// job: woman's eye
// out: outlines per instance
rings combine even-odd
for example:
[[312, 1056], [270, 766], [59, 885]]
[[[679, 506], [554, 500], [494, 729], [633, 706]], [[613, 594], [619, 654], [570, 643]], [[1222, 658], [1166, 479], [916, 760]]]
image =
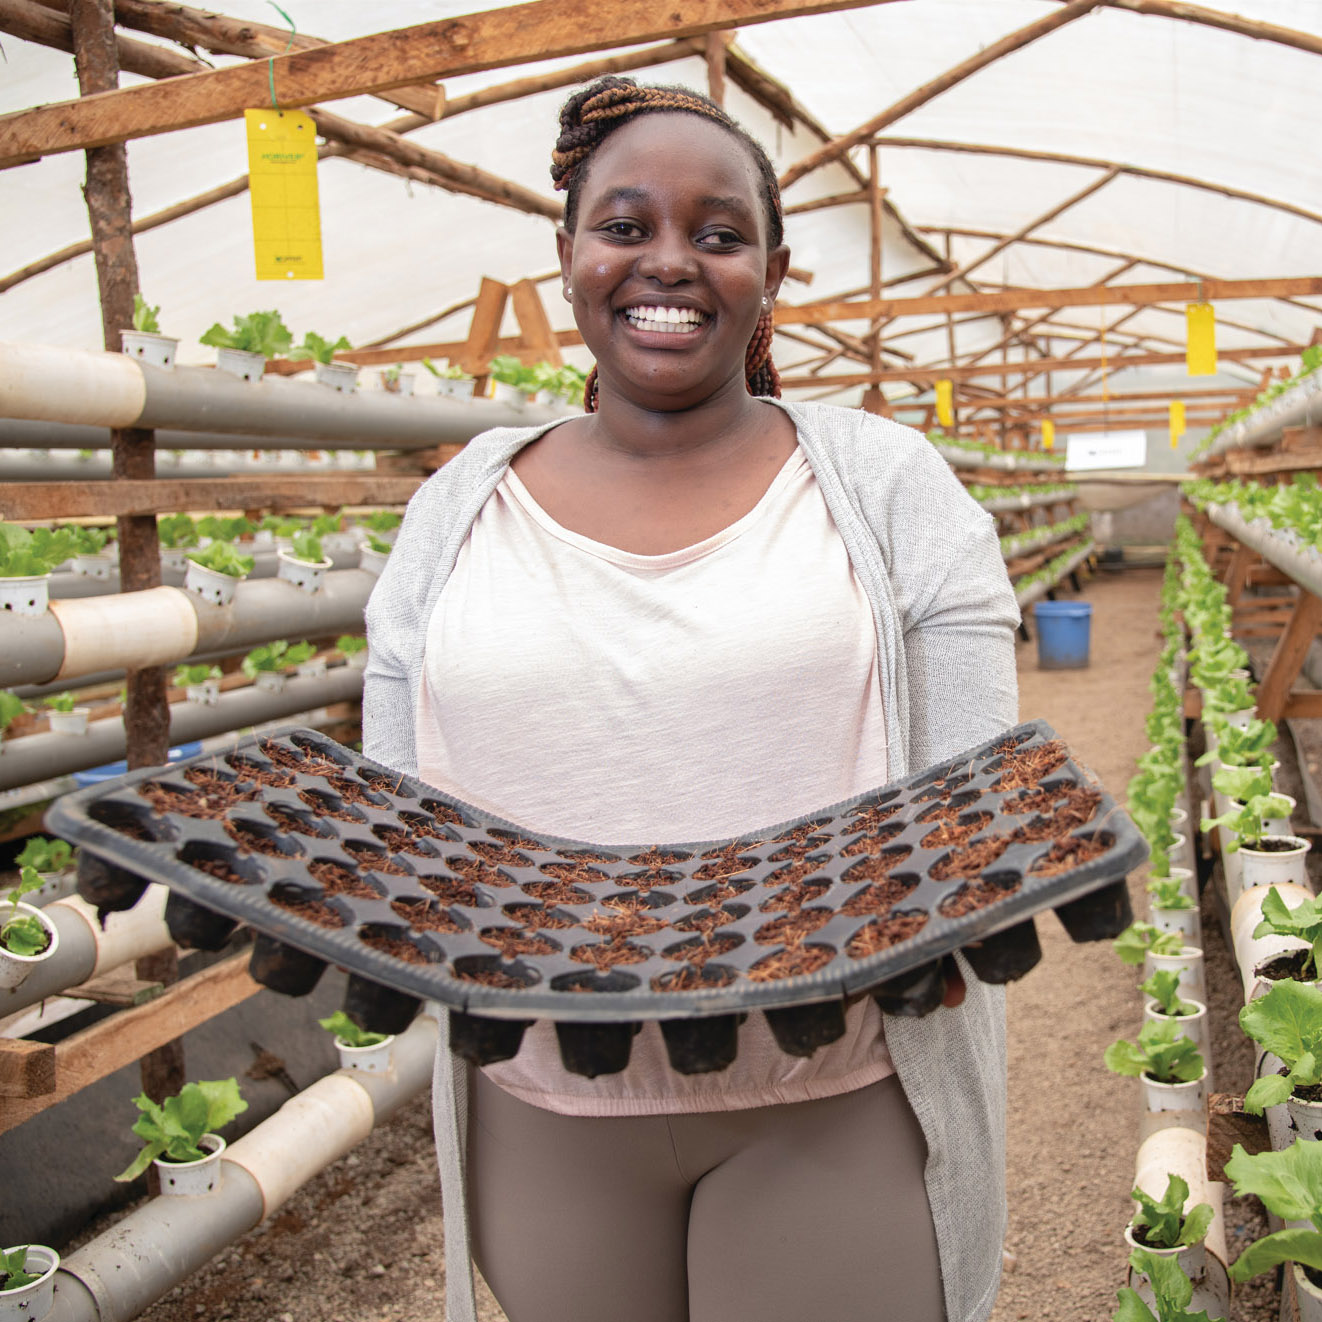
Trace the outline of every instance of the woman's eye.
[[733, 247], [742, 243], [742, 237], [735, 231], [728, 229], [719, 229], [705, 233], [699, 240], [706, 246], [717, 247]]
[[634, 222], [625, 220], [617, 220], [606, 223], [602, 228], [602, 232], [614, 237], [625, 238], [634, 238], [639, 236], [642, 232], [639, 226]]

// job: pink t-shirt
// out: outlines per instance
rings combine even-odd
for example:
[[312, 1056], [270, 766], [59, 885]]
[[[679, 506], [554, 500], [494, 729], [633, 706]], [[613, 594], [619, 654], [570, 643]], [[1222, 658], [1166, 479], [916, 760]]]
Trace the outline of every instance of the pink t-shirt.
[[[610, 845], [711, 840], [744, 834], [861, 793], [886, 781], [885, 728], [873, 616], [806, 459], [797, 449], [750, 513], [695, 546], [660, 555], [633, 554], [576, 534], [552, 520], [510, 469], [482, 508], [429, 620], [417, 736], [419, 776], [442, 790], [536, 831]], [[876, 1004], [866, 998], [847, 1010], [845, 1036], [806, 1060], [780, 1052], [762, 1014], [751, 1014], [741, 1028], [737, 1059], [722, 1072], [685, 1076], [670, 1068], [657, 1024], [644, 1023], [624, 1072], [588, 1079], [563, 1068], [552, 1024], [535, 1022], [514, 1060], [486, 1068], [492, 1081], [529, 1103], [570, 1115], [636, 1115], [725, 1110], [825, 1097], [865, 1086], [893, 1073]]]

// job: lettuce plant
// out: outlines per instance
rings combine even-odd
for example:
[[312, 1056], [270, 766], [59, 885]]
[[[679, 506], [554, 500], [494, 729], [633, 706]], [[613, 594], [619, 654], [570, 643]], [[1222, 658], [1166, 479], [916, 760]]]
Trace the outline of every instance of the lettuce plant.
[[26, 1270], [26, 1261], [29, 1245], [21, 1245], [8, 1252], [0, 1250], [0, 1292], [15, 1291], [40, 1279], [38, 1274], [31, 1273]]
[[203, 663], [193, 665], [180, 665], [174, 672], [174, 681], [177, 686], [183, 687], [200, 685], [210, 680], [218, 680], [223, 676], [220, 667]]
[[71, 692], [65, 691], [43, 700], [43, 705], [56, 712], [67, 714], [73, 712], [77, 704], [76, 696]]
[[1152, 897], [1151, 904], [1153, 908], [1168, 911], [1186, 911], [1196, 908], [1193, 898], [1182, 892], [1179, 879], [1166, 877], [1151, 880], [1146, 889]]
[[1207, 751], [1196, 759], [1195, 765], [1200, 766], [1216, 761], [1223, 765], [1245, 766], [1250, 765], [1269, 767], [1275, 759], [1271, 749], [1278, 733], [1274, 723], [1253, 718], [1245, 728], [1231, 726], [1223, 720], [1210, 720], [1217, 737], [1217, 746]]
[[1104, 1053], [1104, 1063], [1112, 1072], [1131, 1077], [1142, 1075], [1158, 1083], [1178, 1083], [1195, 1081], [1204, 1074], [1204, 1062], [1193, 1040], [1183, 1034], [1178, 1024], [1170, 1020], [1149, 1019], [1143, 1024], [1136, 1043], [1121, 1039], [1111, 1044]]
[[366, 637], [349, 635], [345, 634], [337, 638], [335, 644], [336, 650], [346, 657], [357, 654], [365, 650], [368, 646]]
[[133, 299], [132, 326], [136, 332], [160, 334], [158, 317], [161, 307], [148, 305], [140, 292], [135, 292]]
[[1112, 942], [1112, 947], [1123, 963], [1133, 966], [1141, 965], [1148, 953], [1162, 956], [1178, 956], [1184, 949], [1184, 938], [1180, 933], [1162, 931], [1152, 924], [1140, 920], [1132, 923]]
[[66, 529], [74, 539], [76, 556], [91, 556], [100, 554], [105, 548], [110, 539], [109, 530], [91, 526], [71, 526]]
[[328, 364], [332, 362], [335, 353], [344, 350], [349, 350], [353, 347], [343, 335], [333, 342], [314, 332], [310, 331], [305, 333], [303, 342], [291, 351], [291, 355], [296, 358], [309, 358], [319, 363]]
[[1240, 1284], [1283, 1263], [1291, 1262], [1322, 1271], [1322, 1143], [1298, 1139], [1284, 1151], [1265, 1151], [1251, 1156], [1237, 1143], [1224, 1169], [1238, 1196], [1250, 1194], [1259, 1198], [1270, 1213], [1286, 1221], [1308, 1221], [1314, 1228], [1300, 1227], [1273, 1232], [1247, 1246], [1230, 1269], [1230, 1277]]
[[375, 553], [388, 556], [393, 549], [392, 544], [381, 539], [373, 534], [369, 533], [368, 538], [368, 547]]
[[264, 357], [271, 358], [287, 354], [292, 344], [292, 334], [283, 322], [278, 311], [257, 312], [244, 316], [234, 316], [234, 330], [227, 330], [217, 321], [200, 338], [200, 343], [214, 347], [226, 348], [260, 354]]
[[1174, 1257], [1161, 1256], [1143, 1249], [1135, 1249], [1130, 1254], [1129, 1265], [1135, 1270], [1146, 1274], [1152, 1287], [1156, 1310], [1155, 1314], [1131, 1287], [1121, 1287], [1117, 1293], [1118, 1307], [1111, 1322], [1225, 1322], [1209, 1319], [1205, 1309], [1191, 1314], [1187, 1310], [1192, 1300], [1193, 1284]]
[[74, 852], [73, 846], [63, 839], [35, 835], [28, 838], [15, 861], [20, 868], [29, 867], [39, 873], [59, 872], [68, 866], [72, 860]]
[[288, 666], [294, 666], [303, 664], [314, 656], [316, 649], [312, 643], [306, 640], [288, 647], [284, 655], [283, 665]]
[[0, 732], [8, 727], [11, 723], [28, 710], [26, 704], [10, 690], [0, 690]]
[[276, 640], [271, 643], [254, 648], [247, 653], [241, 663], [242, 672], [252, 680], [261, 672], [278, 673], [290, 664], [287, 655], [290, 650], [289, 643], [285, 640]]
[[379, 534], [390, 531], [400, 526], [404, 517], [397, 512], [385, 510], [376, 510], [362, 516], [358, 520], [359, 524], [371, 532]]
[[6, 895], [7, 903], [14, 907], [15, 915], [0, 927], [0, 946], [15, 955], [26, 957], [38, 955], [48, 947], [51, 938], [45, 927], [35, 914], [19, 914], [16, 909], [23, 896], [41, 888], [43, 881], [36, 869], [30, 866], [22, 866], [20, 870], [20, 881]]
[[187, 558], [203, 567], [228, 576], [241, 579], [251, 572], [255, 563], [253, 557], [240, 555], [231, 544], [225, 541], [214, 541], [205, 549], [190, 552]]
[[1140, 985], [1140, 991], [1153, 998], [1160, 1013], [1168, 1018], [1185, 1017], [1196, 1013], [1196, 1006], [1191, 1002], [1184, 1000], [1178, 996], [1179, 974], [1174, 970], [1158, 970]]
[[1200, 827], [1205, 833], [1215, 827], [1224, 826], [1234, 835], [1226, 845], [1227, 851], [1233, 853], [1246, 846], [1251, 848], [1259, 844], [1266, 833], [1266, 821], [1289, 816], [1290, 800], [1278, 794], [1270, 793], [1254, 795], [1241, 805], [1235, 806], [1217, 818], [1201, 820]]
[[1322, 902], [1315, 898], [1305, 899], [1292, 910], [1274, 887], [1267, 887], [1263, 896], [1261, 907], [1262, 918], [1253, 933], [1254, 940], [1266, 935], [1280, 935], [1296, 937], [1308, 943], [1310, 948], [1301, 971], [1303, 981], [1316, 981], [1320, 975], [1322, 952]]
[[1196, 1244], [1204, 1238], [1213, 1218], [1213, 1207], [1208, 1203], [1197, 1204], [1185, 1214], [1184, 1205], [1189, 1196], [1189, 1185], [1180, 1177], [1170, 1172], [1166, 1189], [1160, 1200], [1155, 1200], [1141, 1188], [1135, 1187], [1130, 1196], [1140, 1205], [1131, 1222], [1131, 1229], [1147, 1248], [1169, 1249]]
[[197, 525], [192, 517], [184, 513], [157, 516], [157, 524], [158, 540], [163, 547], [174, 549], [183, 549], [195, 545], [198, 537]]
[[1265, 1108], [1284, 1103], [1298, 1087], [1312, 1086], [1322, 1082], [1322, 990], [1312, 984], [1286, 980], [1274, 983], [1265, 995], [1246, 1004], [1240, 1011], [1239, 1022], [1243, 1031], [1266, 1050], [1280, 1058], [1288, 1072], [1284, 1074], [1271, 1074], [1256, 1080], [1245, 1093], [1244, 1110], [1250, 1114], [1262, 1114]]
[[179, 1093], [158, 1105], [142, 1093], [133, 1101], [141, 1113], [132, 1128], [133, 1133], [144, 1140], [144, 1146], [129, 1167], [114, 1178], [121, 1183], [136, 1178], [156, 1159], [178, 1162], [201, 1160], [208, 1154], [198, 1146], [202, 1135], [221, 1128], [247, 1109], [248, 1103], [241, 1099], [236, 1079], [187, 1083]]
[[362, 1028], [342, 1010], [338, 1010], [330, 1016], [318, 1020], [319, 1024], [347, 1046], [355, 1048], [375, 1046], [386, 1040], [387, 1035], [368, 1031]]
[[1272, 775], [1268, 769], [1257, 765], [1242, 766], [1226, 765], [1219, 768], [1212, 777], [1212, 787], [1233, 801], [1244, 803], [1255, 797], [1269, 795], [1272, 791]]
[[0, 577], [43, 577], [75, 553], [76, 543], [73, 534], [67, 529], [52, 530], [47, 528], [27, 529], [18, 525], [0, 522]]
[[300, 532], [293, 537], [293, 542], [290, 554], [295, 559], [301, 562], [319, 565], [325, 562], [320, 538], [311, 532]]

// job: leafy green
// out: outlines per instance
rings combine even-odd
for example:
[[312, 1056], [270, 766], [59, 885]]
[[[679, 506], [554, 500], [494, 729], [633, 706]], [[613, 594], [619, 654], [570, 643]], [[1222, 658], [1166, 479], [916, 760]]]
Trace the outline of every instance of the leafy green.
[[1140, 985], [1140, 991], [1153, 998], [1162, 1014], [1169, 1017], [1181, 1017], [1195, 1014], [1196, 1008], [1194, 1004], [1179, 997], [1178, 993], [1179, 979], [1179, 971], [1164, 969], [1155, 972]]
[[1148, 1248], [1168, 1249], [1195, 1244], [1204, 1238], [1214, 1216], [1210, 1203], [1199, 1203], [1185, 1215], [1184, 1205], [1189, 1196], [1189, 1184], [1176, 1174], [1168, 1173], [1168, 1184], [1160, 1200], [1155, 1200], [1141, 1188], [1135, 1187], [1130, 1195], [1140, 1205], [1131, 1223], [1133, 1230], [1143, 1232], [1141, 1237]]
[[320, 538], [340, 531], [343, 518], [342, 511], [334, 513], [326, 513], [314, 517], [311, 524], [311, 533]]
[[315, 655], [316, 647], [310, 642], [306, 640], [288, 647], [284, 657], [284, 666], [300, 665], [311, 659]]
[[1322, 1271], [1322, 1143], [1298, 1139], [1288, 1149], [1249, 1155], [1237, 1143], [1224, 1169], [1238, 1196], [1251, 1195], [1259, 1197], [1268, 1211], [1286, 1221], [1309, 1221], [1315, 1229], [1295, 1228], [1270, 1234], [1248, 1246], [1229, 1270], [1232, 1280], [1239, 1284], [1284, 1262], [1296, 1262]]
[[10, 690], [0, 690], [0, 730], [6, 728], [19, 716], [29, 710], [26, 704]]
[[1301, 971], [1305, 980], [1315, 980], [1322, 965], [1322, 902], [1316, 898], [1304, 899], [1292, 910], [1274, 887], [1267, 887], [1263, 896], [1261, 906], [1262, 918], [1253, 931], [1254, 940], [1269, 934], [1297, 937], [1310, 945], [1309, 955]]
[[31, 1273], [26, 1270], [26, 1261], [29, 1245], [21, 1245], [8, 1252], [0, 1250], [0, 1292], [6, 1292], [20, 1289], [40, 1279], [40, 1275]]
[[72, 859], [74, 851], [70, 843], [62, 839], [34, 835], [28, 838], [15, 860], [20, 868], [28, 867], [40, 873], [58, 872], [68, 866]]
[[251, 535], [256, 526], [243, 515], [229, 516], [206, 515], [197, 522], [197, 532], [199, 536], [219, 541], [236, 541]]
[[335, 644], [336, 650], [346, 657], [360, 653], [367, 649], [367, 639], [363, 636], [355, 636], [346, 634], [337, 638]]
[[386, 1035], [373, 1032], [363, 1029], [342, 1010], [338, 1010], [330, 1016], [318, 1020], [320, 1026], [332, 1033], [348, 1046], [357, 1048], [375, 1046], [386, 1040]]
[[1113, 1322], [1213, 1322], [1204, 1309], [1193, 1315], [1186, 1310], [1192, 1301], [1193, 1285], [1175, 1257], [1162, 1256], [1139, 1248], [1131, 1252], [1128, 1263], [1134, 1270], [1146, 1274], [1151, 1285], [1156, 1306], [1155, 1315], [1132, 1288], [1122, 1287], [1117, 1294], [1119, 1306], [1113, 1316]]
[[359, 517], [358, 522], [369, 531], [376, 533], [384, 533], [398, 527], [402, 522], [403, 516], [397, 512], [384, 510], [377, 510]]
[[324, 562], [324, 558], [321, 541], [317, 536], [310, 532], [300, 532], [294, 536], [290, 553], [297, 561], [319, 565]]
[[65, 529], [74, 539], [74, 554], [81, 556], [92, 556], [102, 552], [110, 539], [109, 530], [91, 526], [70, 526]]
[[0, 522], [0, 577], [43, 577], [76, 552], [76, 541], [68, 529], [51, 530], [46, 527], [29, 530], [18, 525]]
[[1272, 793], [1272, 776], [1269, 770], [1260, 766], [1223, 765], [1212, 776], [1213, 788], [1235, 801], [1242, 803], [1254, 797], [1266, 795]]
[[349, 350], [353, 347], [343, 335], [333, 342], [314, 332], [310, 331], [305, 333], [303, 343], [292, 350], [291, 356], [298, 358], [310, 358], [320, 363], [327, 364], [332, 362], [335, 353], [344, 350]]
[[1186, 911], [1196, 908], [1194, 900], [1182, 891], [1179, 878], [1155, 878], [1150, 881], [1146, 889], [1152, 897], [1152, 908], [1168, 911]]
[[160, 333], [158, 317], [161, 307], [148, 305], [140, 292], [135, 292], [133, 299], [132, 325], [134, 330], [143, 333]]
[[[0, 929], [0, 945], [14, 955], [26, 957], [37, 955], [48, 948], [50, 936], [41, 920], [35, 914], [20, 914], [16, 913]], [[43, 883], [42, 878], [33, 866], [20, 866], [20, 881], [7, 894], [7, 903], [16, 908], [24, 896], [40, 888]]]
[[248, 1103], [241, 1099], [236, 1079], [232, 1077], [226, 1080], [189, 1083], [175, 1096], [167, 1098], [159, 1105], [142, 1093], [133, 1101], [141, 1113], [132, 1130], [146, 1144], [128, 1168], [114, 1178], [121, 1182], [134, 1179], [158, 1158], [178, 1162], [201, 1160], [206, 1154], [198, 1145], [202, 1135], [220, 1129], [248, 1108]]
[[217, 321], [200, 337], [200, 344], [257, 353], [269, 358], [287, 354], [292, 344], [292, 334], [283, 322], [277, 309], [269, 312], [255, 312], [246, 316], [234, 316], [234, 330], [227, 330]]
[[221, 669], [217, 666], [201, 663], [193, 665], [179, 665], [174, 674], [174, 681], [177, 686], [198, 686], [210, 680], [220, 679], [222, 675]]
[[62, 713], [71, 713], [77, 705], [77, 697], [71, 692], [65, 691], [42, 700], [44, 705], [54, 711]]
[[1204, 1063], [1195, 1043], [1181, 1032], [1178, 1024], [1169, 1020], [1148, 1020], [1142, 1026], [1136, 1044], [1123, 1039], [1111, 1044], [1104, 1053], [1104, 1064], [1113, 1072], [1127, 1076], [1145, 1075], [1160, 1083], [1189, 1082], [1198, 1079], [1204, 1073]]
[[374, 535], [369, 533], [368, 538], [368, 543], [369, 549], [378, 554], [389, 556], [393, 548], [392, 544], [381, 539]]
[[1290, 800], [1278, 794], [1271, 793], [1263, 795], [1254, 795], [1241, 805], [1233, 807], [1219, 817], [1211, 819], [1205, 818], [1199, 824], [1204, 833], [1215, 827], [1224, 826], [1234, 834], [1225, 847], [1232, 854], [1245, 845], [1251, 847], [1260, 843], [1266, 831], [1266, 824], [1269, 820], [1287, 817], [1290, 812]]
[[157, 523], [158, 538], [162, 546], [173, 549], [181, 549], [195, 545], [198, 535], [196, 524], [192, 517], [185, 513], [158, 516]]
[[271, 643], [254, 648], [247, 653], [241, 663], [242, 672], [252, 680], [261, 672], [276, 673], [281, 671], [289, 664], [286, 655], [289, 650], [289, 643], [285, 640], [276, 640]]
[[254, 557], [240, 555], [229, 542], [221, 541], [213, 541], [209, 546], [202, 550], [193, 551], [188, 554], [187, 559], [215, 572], [221, 573], [234, 578], [243, 578], [254, 568]]
[[1246, 1004], [1240, 1011], [1239, 1022], [1243, 1031], [1267, 1051], [1279, 1057], [1288, 1070], [1286, 1074], [1271, 1074], [1256, 1080], [1245, 1095], [1244, 1108], [1250, 1114], [1261, 1114], [1265, 1108], [1285, 1102], [1296, 1087], [1310, 1086], [1322, 1082], [1322, 988], [1289, 979], [1274, 983], [1265, 995]]
[[1195, 765], [1201, 766], [1216, 761], [1223, 766], [1230, 765], [1243, 766], [1247, 765], [1270, 766], [1275, 759], [1271, 747], [1276, 739], [1277, 731], [1273, 722], [1253, 718], [1244, 729], [1223, 724], [1217, 734], [1217, 745], [1196, 759]]
[[1179, 932], [1163, 932], [1154, 925], [1143, 921], [1135, 921], [1112, 941], [1113, 950], [1125, 964], [1136, 966], [1142, 964], [1147, 953], [1165, 956], [1177, 956], [1184, 950], [1184, 938]]

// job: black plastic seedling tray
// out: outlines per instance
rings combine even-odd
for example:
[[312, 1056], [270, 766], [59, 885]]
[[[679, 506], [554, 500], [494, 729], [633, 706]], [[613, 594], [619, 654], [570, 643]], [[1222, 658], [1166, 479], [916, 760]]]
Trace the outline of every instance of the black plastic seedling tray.
[[599, 845], [547, 836], [484, 813], [308, 730], [290, 729], [244, 740], [231, 752], [144, 770], [59, 798], [47, 814], [48, 827], [83, 847], [80, 890], [104, 909], [128, 907], [149, 880], [168, 885], [167, 921], [180, 944], [219, 949], [240, 922], [256, 930], [252, 975], [265, 985], [295, 995], [311, 991], [327, 961], [350, 971], [348, 1011], [367, 1026], [398, 1032], [425, 997], [452, 1008], [452, 1045], [478, 1064], [510, 1057], [532, 1019], [555, 1020], [566, 1067], [588, 1075], [622, 1068], [638, 1021], [660, 1019], [674, 1067], [686, 1073], [721, 1067], [735, 1056], [738, 1015], [764, 1010], [783, 1049], [804, 1056], [843, 1032], [843, 997], [868, 991], [891, 1013], [926, 1013], [941, 999], [940, 957], [959, 948], [982, 979], [1000, 983], [1023, 975], [1041, 956], [1031, 916], [1054, 907], [1076, 941], [1113, 937], [1131, 919], [1123, 878], [1147, 853], [1132, 822], [1041, 721], [1023, 725], [950, 760], [854, 799], [729, 840], [645, 846]]

